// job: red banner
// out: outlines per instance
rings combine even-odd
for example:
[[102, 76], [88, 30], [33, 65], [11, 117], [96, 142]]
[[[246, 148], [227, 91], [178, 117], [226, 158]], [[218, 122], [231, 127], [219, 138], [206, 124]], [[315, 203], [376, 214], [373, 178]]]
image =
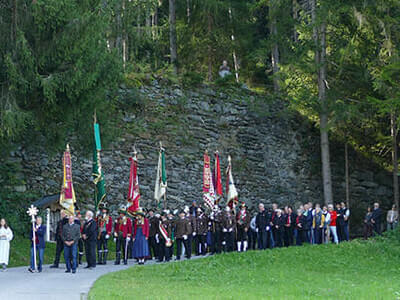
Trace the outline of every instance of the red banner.
[[74, 215], [74, 204], [76, 201], [75, 196], [72, 179], [72, 165], [70, 152], [69, 145], [67, 145], [67, 149], [64, 153], [62, 161], [63, 163], [63, 181], [61, 189], [60, 198], [60, 204], [70, 215]]
[[208, 154], [206, 152], [204, 155], [204, 159], [203, 178], [203, 191], [204, 193], [208, 193], [210, 189], [211, 177], [210, 162], [210, 158]]
[[130, 172], [129, 184], [128, 197], [128, 203], [131, 205], [128, 207], [128, 211], [131, 215], [135, 213], [139, 207], [139, 201], [140, 197], [139, 186], [137, 170], [137, 161], [136, 154], [134, 157], [129, 158], [129, 159], [131, 163]]
[[222, 181], [221, 176], [220, 163], [218, 151], [215, 154], [215, 167], [214, 171], [215, 173], [214, 177], [215, 181], [215, 191], [217, 196], [222, 196], [223, 194]]

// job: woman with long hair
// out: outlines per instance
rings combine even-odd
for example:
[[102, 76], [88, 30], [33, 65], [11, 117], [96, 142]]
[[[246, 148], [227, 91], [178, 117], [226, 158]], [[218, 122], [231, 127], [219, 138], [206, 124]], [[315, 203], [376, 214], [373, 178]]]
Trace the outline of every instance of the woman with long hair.
[[0, 221], [0, 263], [3, 267], [3, 271], [5, 271], [9, 263], [10, 242], [13, 238], [13, 233], [9, 226], [8, 226], [6, 221], [3, 217]]

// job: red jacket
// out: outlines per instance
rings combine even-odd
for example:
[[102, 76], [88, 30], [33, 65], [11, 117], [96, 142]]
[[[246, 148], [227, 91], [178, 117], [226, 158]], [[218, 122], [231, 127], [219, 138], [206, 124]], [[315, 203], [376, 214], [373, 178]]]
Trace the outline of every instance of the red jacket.
[[114, 231], [114, 235], [115, 233], [117, 235], [122, 234], [123, 238], [130, 237], [132, 234], [132, 223], [130, 218], [126, 217], [126, 220], [125, 225], [121, 217], [117, 217], [119, 218], [115, 221]]
[[328, 226], [336, 226], [337, 212], [333, 210], [333, 211], [328, 213], [330, 213], [330, 225]]
[[[141, 224], [142, 228], [143, 235], [147, 238], [149, 237], [149, 220], [146, 218], [144, 218], [144, 223], [142, 226]], [[135, 238], [137, 233], [137, 229], [138, 225], [137, 224], [137, 219], [134, 224], [134, 229], [133, 238]]]
[[110, 235], [112, 231], [112, 224], [113, 224], [111, 216], [106, 216], [106, 220], [105, 218], [104, 220], [102, 216], [98, 216], [96, 222], [97, 222], [98, 230], [100, 233], [105, 223], [106, 233], [106, 234]]

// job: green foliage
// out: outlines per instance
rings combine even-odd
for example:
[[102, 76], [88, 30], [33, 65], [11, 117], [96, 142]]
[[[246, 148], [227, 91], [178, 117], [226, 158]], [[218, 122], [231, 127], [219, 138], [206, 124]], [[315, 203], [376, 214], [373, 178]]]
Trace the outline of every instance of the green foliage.
[[27, 223], [29, 223], [29, 219], [26, 211], [33, 199], [37, 199], [37, 194], [28, 191], [24, 192], [18, 192], [14, 191], [14, 186], [21, 186], [25, 185], [25, 180], [21, 177], [22, 171], [19, 164], [10, 162], [0, 164], [0, 182], [3, 187], [0, 192], [0, 217], [6, 219], [15, 232], [15, 234], [26, 235]]
[[204, 78], [201, 73], [193, 71], [188, 71], [181, 75], [182, 81], [182, 85], [185, 87], [194, 87], [198, 86], [203, 82]]
[[[90, 120], [95, 108], [100, 118], [107, 119], [113, 114], [112, 99], [107, 91], [113, 91], [119, 79], [120, 63], [116, 58], [116, 53], [107, 49], [106, 38], [111, 11], [103, 6], [103, 2], [87, 0], [77, 2], [70, 0], [41, 0], [28, 2], [23, 10], [21, 1], [17, 1], [18, 11], [18, 20], [22, 19], [24, 22], [16, 23], [16, 32], [14, 38], [8, 41], [13, 47], [2, 49], [0, 64], [6, 70], [0, 74], [4, 93], [0, 104], [6, 108], [1, 114], [0, 131], [3, 142], [10, 138], [24, 136], [29, 141], [39, 135], [44, 135], [48, 140], [49, 147], [55, 149], [63, 148], [69, 136], [76, 132], [81, 146], [87, 146], [86, 137], [90, 132]], [[33, 128], [41, 129], [37, 135]]]
[[[266, 93], [265, 102], [255, 100], [253, 108], [261, 114], [268, 114], [269, 98], [285, 99], [290, 110], [282, 110], [282, 117], [297, 111], [317, 125], [322, 107], [318, 100], [317, 71], [320, 66], [315, 60], [315, 51], [319, 49], [314, 38], [321, 25], [327, 24], [326, 44], [327, 96], [328, 128], [339, 140], [348, 142], [352, 147], [386, 167], [391, 166], [391, 145], [388, 114], [400, 112], [399, 65], [400, 35], [399, 25], [400, 5], [399, 0], [359, 1], [316, 1], [316, 15], [314, 23], [311, 17], [311, 1], [275, 0], [202, 0], [176, 1], [176, 20], [179, 75], [170, 64], [169, 25], [169, 2], [156, 0], [109, 1], [97, 0], [5, 0], [0, 3], [0, 143], [3, 149], [12, 142], [35, 143], [41, 137], [49, 150], [62, 150], [68, 140], [73, 139], [76, 147], [88, 147], [92, 116], [95, 108], [101, 125], [105, 144], [118, 135], [116, 121], [128, 108], [134, 108], [140, 114], [151, 111], [154, 104], [140, 98], [135, 90], [153, 83], [173, 85], [180, 84], [188, 88], [211, 82], [221, 89], [237, 88], [234, 76], [219, 79], [218, 72], [222, 60], [227, 60], [232, 73], [234, 69], [234, 54], [238, 61], [240, 85], [244, 82], [252, 89]], [[279, 71], [276, 75], [280, 80], [281, 90], [278, 96], [273, 93], [271, 51], [275, 43], [279, 49]], [[167, 122], [152, 124], [156, 128], [178, 123], [168, 115]], [[140, 124], [127, 126], [146, 131]], [[276, 19], [276, 34], [270, 31]], [[118, 84], [124, 87], [117, 91]]]

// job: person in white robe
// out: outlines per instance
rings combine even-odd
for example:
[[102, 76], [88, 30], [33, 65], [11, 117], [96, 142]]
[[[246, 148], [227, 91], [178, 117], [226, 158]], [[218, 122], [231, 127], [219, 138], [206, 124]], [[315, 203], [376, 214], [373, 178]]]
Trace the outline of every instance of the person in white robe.
[[0, 220], [0, 263], [3, 267], [3, 271], [5, 271], [9, 263], [10, 242], [13, 238], [13, 234], [12, 230], [8, 226], [5, 219], [4, 218]]

